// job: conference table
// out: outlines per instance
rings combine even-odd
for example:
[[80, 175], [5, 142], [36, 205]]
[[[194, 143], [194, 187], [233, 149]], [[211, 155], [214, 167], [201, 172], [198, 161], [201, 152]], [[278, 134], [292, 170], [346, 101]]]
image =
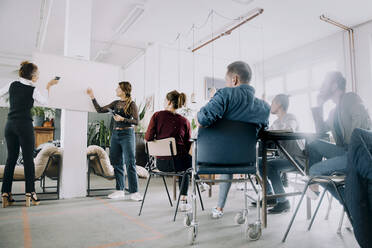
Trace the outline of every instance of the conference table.
[[[300, 175], [304, 176], [308, 175], [308, 160], [306, 161], [305, 168], [302, 168], [296, 161], [282, 145], [279, 141], [286, 141], [305, 140], [306, 142], [310, 142], [317, 139], [325, 138], [324, 134], [307, 133], [299, 132], [294, 132], [279, 130], [266, 130], [260, 132], [259, 137], [261, 141], [262, 145], [261, 147], [262, 151], [262, 165], [263, 169], [261, 177], [262, 197], [261, 195], [262, 203], [262, 221], [263, 227], [267, 228], [267, 199], [275, 199], [280, 197], [284, 197], [298, 195], [302, 194], [302, 192], [295, 192], [280, 194], [267, 195], [267, 173], [268, 147], [268, 143], [274, 143], [276, 146], [290, 163], [293, 165], [294, 170], [298, 172]], [[307, 218], [310, 219], [311, 217], [311, 203], [310, 199], [307, 199]]]

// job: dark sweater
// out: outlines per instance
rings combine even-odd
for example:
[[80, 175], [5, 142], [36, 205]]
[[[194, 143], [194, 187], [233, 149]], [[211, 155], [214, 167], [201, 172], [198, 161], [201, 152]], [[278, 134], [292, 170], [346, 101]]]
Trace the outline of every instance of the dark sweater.
[[33, 93], [35, 88], [31, 86], [25, 85], [18, 81], [15, 81], [10, 85], [9, 90], [9, 99], [10, 107], [8, 116], [8, 120], [28, 120], [32, 121], [31, 110], [34, 104]]
[[113, 110], [117, 114], [123, 117], [125, 121], [115, 121], [113, 118], [114, 124], [114, 129], [119, 128], [132, 127], [132, 125], [138, 125], [138, 109], [135, 103], [135, 102], [132, 101], [128, 109], [127, 114], [124, 110], [126, 104], [124, 101], [118, 100], [114, 101], [111, 103], [102, 107], [99, 105], [96, 99], [92, 99], [95, 108], [98, 113], [105, 113], [109, 112], [109, 109]]
[[[177, 153], [177, 157], [182, 157], [188, 154], [191, 144], [190, 140], [191, 134], [191, 130], [189, 121], [184, 117], [178, 114], [167, 111], [160, 111], [153, 114], [151, 119], [146, 133], [145, 138], [147, 141], [151, 141], [155, 139], [159, 140], [167, 138], [174, 137], [176, 141]], [[158, 157], [162, 159], [166, 159], [168, 157]]]

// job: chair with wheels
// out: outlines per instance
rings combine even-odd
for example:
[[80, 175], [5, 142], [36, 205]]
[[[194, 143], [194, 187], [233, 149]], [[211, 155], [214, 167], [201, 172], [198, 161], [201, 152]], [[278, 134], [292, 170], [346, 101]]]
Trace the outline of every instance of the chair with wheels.
[[[199, 128], [198, 137], [194, 143], [193, 152], [192, 183], [192, 211], [186, 214], [184, 221], [185, 225], [188, 226], [189, 236], [189, 243], [193, 244], [197, 237], [199, 224], [197, 218], [196, 187], [197, 183], [202, 182], [244, 182], [244, 208], [235, 217], [236, 224], [244, 224], [246, 236], [253, 240], [258, 240], [261, 235], [260, 204], [260, 196], [257, 197], [257, 219], [254, 223], [248, 224], [248, 211], [247, 184], [250, 180], [250, 175], [256, 175], [257, 171], [257, 139], [259, 128], [257, 125], [243, 122], [224, 120], [221, 119], [210, 127], [204, 128]], [[205, 179], [197, 177], [199, 175], [205, 175], [216, 174], [245, 174], [244, 178], [228, 180], [214, 179]]]

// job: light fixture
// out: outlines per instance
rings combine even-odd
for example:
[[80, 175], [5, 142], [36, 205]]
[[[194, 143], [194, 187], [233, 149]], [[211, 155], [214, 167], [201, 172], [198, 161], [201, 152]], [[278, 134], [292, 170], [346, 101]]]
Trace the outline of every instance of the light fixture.
[[255, 0], [231, 0], [234, 2], [247, 5], [253, 2]]
[[212, 35], [209, 35], [197, 43], [199, 45], [196, 47], [194, 47], [195, 44], [188, 48], [189, 49], [193, 52], [195, 52], [200, 49], [207, 45], [224, 36], [229, 35], [236, 29], [255, 18], [256, 17], [262, 14], [264, 10], [261, 8], [256, 8], [241, 16], [237, 18], [233, 21], [216, 31], [214, 31]]
[[128, 31], [143, 15], [144, 11], [144, 6], [142, 5], [135, 5], [135, 6], [125, 19], [123, 20], [116, 30], [115, 33], [116, 34], [122, 35]]
[[109, 54], [111, 48], [114, 42], [116, 41], [127, 32], [130, 28], [136, 24], [139, 19], [143, 16], [144, 10], [145, 10], [144, 5], [140, 5], [138, 4], [134, 6], [134, 7], [126, 17], [120, 24], [116, 29], [112, 37], [105, 47], [98, 51], [96, 55], [93, 60], [96, 61], [102, 56]]

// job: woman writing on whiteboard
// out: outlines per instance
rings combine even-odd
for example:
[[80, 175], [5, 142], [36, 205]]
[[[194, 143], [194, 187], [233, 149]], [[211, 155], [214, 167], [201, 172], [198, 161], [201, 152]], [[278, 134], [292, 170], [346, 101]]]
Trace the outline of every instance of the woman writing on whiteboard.
[[42, 93], [33, 85], [38, 81], [39, 77], [38, 67], [34, 64], [27, 61], [23, 61], [19, 70], [19, 79], [9, 84], [0, 90], [0, 97], [8, 97], [10, 106], [9, 111], [8, 118], [5, 129], [5, 137], [7, 145], [8, 155], [5, 168], [2, 189], [2, 207], [4, 208], [13, 204], [14, 200], [11, 193], [14, 171], [20, 148], [22, 151], [24, 163], [26, 207], [28, 207], [32, 204], [37, 205], [41, 202], [37, 197], [34, 186], [35, 176], [35, 170], [33, 158], [33, 154], [35, 142], [34, 131], [31, 114], [31, 109], [35, 101], [43, 105], [47, 104], [50, 87], [58, 83], [58, 80], [52, 80], [47, 84], [45, 92]]
[[136, 171], [135, 150], [135, 135], [133, 126], [138, 124], [138, 109], [135, 103], [131, 98], [131, 92], [132, 88], [130, 82], [120, 82], [116, 90], [116, 95], [121, 98], [103, 107], [98, 104], [96, 100], [92, 89], [88, 87], [87, 93], [91, 98], [95, 108], [98, 113], [112, 112], [114, 121], [114, 130], [111, 138], [110, 151], [110, 159], [113, 166], [116, 180], [116, 191], [109, 195], [108, 198], [113, 199], [124, 199], [125, 195], [124, 190], [124, 174], [123, 157], [124, 157], [128, 179], [130, 199], [136, 201], [141, 201], [142, 197], [138, 192], [138, 180]]

